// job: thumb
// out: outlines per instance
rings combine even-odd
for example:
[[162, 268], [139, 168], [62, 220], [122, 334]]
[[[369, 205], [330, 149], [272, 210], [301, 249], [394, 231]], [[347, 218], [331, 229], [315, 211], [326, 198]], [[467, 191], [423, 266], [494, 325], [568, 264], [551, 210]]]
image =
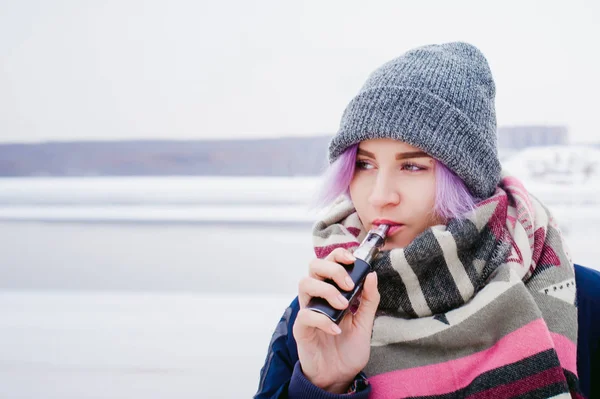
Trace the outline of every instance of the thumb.
[[366, 278], [361, 295], [360, 304], [358, 309], [354, 316], [353, 320], [361, 326], [371, 332], [375, 316], [380, 300], [380, 295], [377, 286], [377, 276], [376, 272], [371, 272]]

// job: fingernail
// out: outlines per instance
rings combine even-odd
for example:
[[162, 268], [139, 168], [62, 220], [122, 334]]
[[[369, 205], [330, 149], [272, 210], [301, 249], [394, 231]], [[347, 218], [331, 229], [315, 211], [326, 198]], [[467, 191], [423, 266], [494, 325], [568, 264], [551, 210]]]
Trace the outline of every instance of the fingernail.
[[345, 253], [345, 258], [350, 261], [354, 261], [357, 259], [350, 253]]
[[345, 277], [345, 281], [346, 285], [350, 288], [353, 288], [354, 284], [353, 280], [348, 276]]
[[339, 294], [338, 296], [338, 300], [344, 305], [348, 304], [348, 301], [343, 295]]
[[332, 331], [336, 334], [340, 334], [342, 332], [340, 328], [340, 327], [335, 324], [333, 324], [331, 328]]

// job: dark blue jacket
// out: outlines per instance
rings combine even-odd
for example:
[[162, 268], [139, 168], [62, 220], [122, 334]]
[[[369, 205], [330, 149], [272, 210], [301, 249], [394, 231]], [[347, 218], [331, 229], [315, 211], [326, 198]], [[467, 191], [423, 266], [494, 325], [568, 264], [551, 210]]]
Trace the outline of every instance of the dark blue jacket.
[[[260, 373], [259, 386], [255, 398], [259, 399], [274, 398], [300, 397], [316, 397], [343, 398], [347, 395], [325, 395], [317, 393], [298, 368], [298, 357], [296, 343], [291, 330], [299, 310], [299, 305], [297, 297], [286, 310], [278, 324], [270, 342], [266, 361]], [[578, 339], [577, 365], [581, 391], [589, 398], [600, 398], [600, 272], [575, 264], [575, 271], [577, 290], [578, 322], [579, 326]], [[356, 399], [368, 396], [368, 390], [350, 396]]]
[[578, 319], [579, 326], [578, 333], [577, 367], [581, 391], [589, 398], [600, 398], [600, 272], [581, 266], [575, 264], [575, 270], [577, 293]]

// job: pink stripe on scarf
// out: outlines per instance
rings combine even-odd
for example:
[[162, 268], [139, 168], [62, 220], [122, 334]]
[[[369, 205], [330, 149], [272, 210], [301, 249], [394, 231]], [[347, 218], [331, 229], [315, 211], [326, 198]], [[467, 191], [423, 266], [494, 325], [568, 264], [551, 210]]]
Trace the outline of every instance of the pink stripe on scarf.
[[358, 246], [359, 244], [358, 242], [354, 241], [352, 242], [348, 242], [344, 243], [334, 244], [322, 247], [315, 247], [314, 250], [317, 257], [317, 258], [322, 259], [329, 255], [333, 250], [340, 247], [343, 248], [347, 249]]
[[356, 237], [358, 237], [358, 235], [360, 235], [361, 230], [359, 228], [355, 227], [346, 227], [349, 232]]
[[569, 339], [563, 335], [554, 332], [550, 332], [550, 335], [554, 343], [554, 347], [557, 353], [558, 358], [562, 367], [577, 376], [577, 371], [576, 356], [577, 348], [575, 344]]
[[[553, 348], [548, 332], [546, 324], [543, 319], [537, 319], [500, 339], [495, 345], [488, 349], [462, 358], [437, 364], [395, 371], [375, 376], [369, 378], [372, 388], [371, 398], [384, 399], [416, 396], [439, 395], [459, 390], [469, 385], [478, 376], [491, 370], [516, 362], [544, 351]], [[558, 340], [560, 346], [565, 350], [571, 350], [562, 341]]]
[[507, 189], [513, 193], [513, 195], [518, 194], [526, 205], [533, 218], [535, 217], [533, 205], [528, 194], [528, 192], [520, 180], [513, 176], [507, 176], [502, 179], [502, 184], [504, 184]]

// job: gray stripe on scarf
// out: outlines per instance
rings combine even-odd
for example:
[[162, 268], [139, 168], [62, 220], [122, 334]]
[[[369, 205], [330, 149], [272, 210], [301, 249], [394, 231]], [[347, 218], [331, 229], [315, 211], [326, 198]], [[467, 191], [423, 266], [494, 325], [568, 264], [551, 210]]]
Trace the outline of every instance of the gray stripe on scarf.
[[[442, 313], [452, 308], [456, 308], [464, 303], [463, 299], [445, 262], [442, 250], [435, 237], [432, 231], [429, 229], [416, 238], [411, 245], [407, 246], [404, 252], [408, 263], [411, 267], [417, 277], [428, 306], [431, 311], [424, 315]], [[419, 260], [424, 258], [426, 253], [431, 257], [425, 268]]]
[[457, 243], [451, 233], [445, 229], [432, 228], [431, 230], [437, 241], [442, 251], [446, 265], [453, 279], [455, 284], [461, 295], [463, 302], [467, 302], [471, 298], [474, 293], [475, 288], [470, 279], [466, 271], [465, 267], [462, 263], [458, 255]]
[[511, 242], [509, 237], [497, 239], [488, 226], [485, 226], [480, 233], [480, 239], [474, 255], [476, 259], [484, 260], [485, 264], [480, 274], [480, 279], [478, 285], [481, 286], [485, 284], [489, 276], [506, 260], [511, 248]]
[[401, 280], [404, 284], [408, 293], [408, 298], [412, 308], [418, 317], [426, 316], [431, 314], [431, 310], [424, 295], [423, 291], [420, 285], [419, 278], [407, 260], [405, 254], [405, 250], [393, 250], [390, 254], [390, 258], [393, 268], [399, 273]]
[[323, 239], [326, 239], [333, 235], [347, 236], [348, 232], [339, 224], [336, 224], [326, 227], [323, 226], [319, 228], [315, 228], [313, 232], [313, 236], [319, 237]]
[[566, 336], [575, 343], [577, 343], [577, 329], [572, 327], [578, 325], [577, 314], [575, 310], [575, 306], [564, 301], [542, 293], [536, 292], [531, 292], [531, 294], [535, 300], [550, 331]]
[[481, 283], [480, 278], [483, 267], [480, 263], [477, 263], [473, 252], [468, 249], [478, 240], [479, 232], [477, 228], [473, 222], [467, 219], [453, 219], [448, 222], [447, 230], [451, 232], [456, 242], [456, 245], [458, 249], [458, 256], [473, 286], [477, 290]]
[[381, 299], [379, 305], [378, 310], [387, 312], [394, 315], [401, 308], [406, 315], [412, 318], [418, 317], [410, 302], [405, 285], [400, 275], [392, 266], [389, 251], [383, 251], [378, 258], [373, 264], [373, 269], [377, 272], [378, 280], [378, 288]]
[[[395, 370], [399, 370], [439, 363], [464, 357], [491, 347], [501, 338], [532, 321], [538, 319], [540, 315], [532, 312], [506, 311], [516, 303], [522, 304], [527, 307], [536, 306], [529, 292], [523, 285], [519, 284], [510, 288], [495, 300], [463, 322], [453, 326], [429, 337], [401, 343], [371, 347], [371, 355], [365, 371], [368, 375], [375, 375]], [[431, 318], [432, 324], [441, 322]], [[473, 334], [474, 330], [480, 333]]]

